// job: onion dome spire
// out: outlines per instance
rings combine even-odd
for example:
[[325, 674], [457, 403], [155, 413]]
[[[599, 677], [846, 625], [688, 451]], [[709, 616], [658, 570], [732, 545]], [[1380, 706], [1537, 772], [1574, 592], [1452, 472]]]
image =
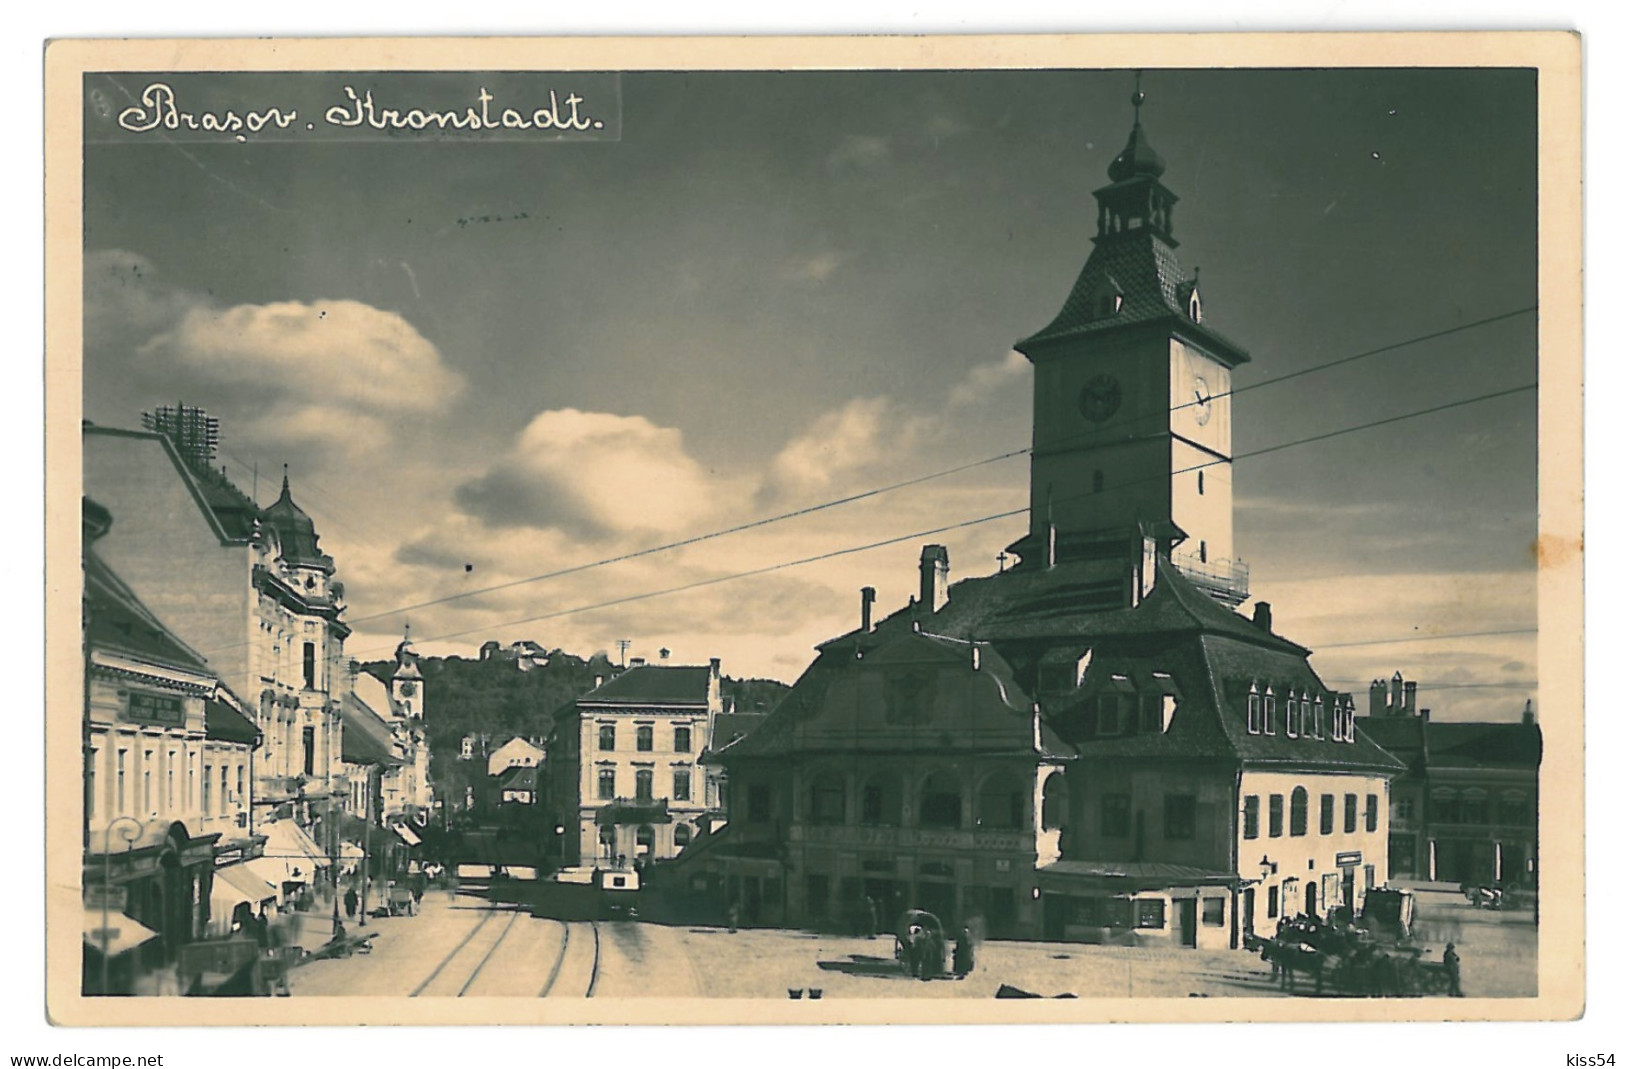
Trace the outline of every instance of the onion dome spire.
[[1166, 169], [1166, 164], [1160, 156], [1149, 144], [1140, 121], [1140, 110], [1147, 97], [1140, 88], [1141, 73], [1137, 71], [1135, 92], [1130, 99], [1135, 113], [1134, 124], [1126, 146], [1108, 166], [1108, 177], [1114, 182], [1121, 182], [1137, 177], [1159, 178]]

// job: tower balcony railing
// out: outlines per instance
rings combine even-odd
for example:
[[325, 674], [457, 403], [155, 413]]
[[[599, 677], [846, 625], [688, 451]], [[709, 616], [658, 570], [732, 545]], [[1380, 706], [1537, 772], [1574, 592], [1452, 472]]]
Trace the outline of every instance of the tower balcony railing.
[[1174, 553], [1171, 559], [1180, 572], [1196, 586], [1233, 605], [1238, 605], [1249, 597], [1250, 590], [1250, 566], [1240, 559], [1218, 559], [1202, 560], [1197, 553]]

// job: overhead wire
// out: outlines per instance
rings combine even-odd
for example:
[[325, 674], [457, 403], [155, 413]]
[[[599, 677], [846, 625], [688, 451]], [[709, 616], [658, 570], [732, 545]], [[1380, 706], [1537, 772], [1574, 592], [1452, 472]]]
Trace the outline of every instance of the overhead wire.
[[[420, 637], [417, 641], [440, 641], [502, 628], [543, 621], [751, 577], [834, 558], [1011, 517], [1030, 511], [1027, 506], [895, 537], [859, 546], [849, 547], [795, 560], [710, 578], [662, 590], [646, 592], [606, 601], [452, 632]], [[1295, 440], [1264, 447], [1239, 454], [1228, 460], [1215, 460], [1175, 471], [1176, 475], [1221, 463], [1261, 456], [1358, 432], [1536, 389], [1537, 382], [1490, 392]], [[1160, 475], [1122, 483], [1103, 489], [1101, 493], [1143, 482], [1160, 481], [1167, 476]], [[1079, 494], [1057, 500], [1068, 500], [1095, 494]]]
[[[742, 524], [565, 568], [447, 595], [351, 618], [348, 623], [357, 624], [560, 577], [680, 548], [793, 519], [875, 497], [1033, 452], [1031, 446], [1011, 450], [989, 457]], [[1538, 306], [1528, 306], [1413, 337], [1282, 374], [1214, 395], [1209, 402], [1348, 364], [1382, 354], [1538, 311]], [[1051, 443], [1051, 447], [1088, 438], [1121, 433], [1123, 421], [1111, 428], [1100, 428]], [[1126, 421], [1161, 420], [1162, 416], [1199, 404], [1191, 401]]]

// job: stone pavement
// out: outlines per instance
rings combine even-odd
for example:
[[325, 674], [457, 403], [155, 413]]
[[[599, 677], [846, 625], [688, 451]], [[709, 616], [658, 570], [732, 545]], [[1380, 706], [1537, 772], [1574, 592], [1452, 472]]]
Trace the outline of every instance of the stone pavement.
[[[1002, 983], [1045, 996], [1110, 997], [1280, 997], [1267, 965], [1250, 952], [1085, 946], [1069, 943], [993, 941], [978, 947], [976, 971], [963, 980], [918, 981], [906, 976], [894, 956], [895, 941], [889, 934], [870, 939], [774, 929], [747, 929], [731, 934], [724, 928], [617, 920], [554, 919], [470, 894], [430, 891], [421, 916], [371, 919], [366, 929], [377, 933], [372, 954], [302, 965], [290, 974], [294, 995], [492, 996], [617, 997], [786, 997], [788, 991], [819, 989], [823, 998], [991, 998]], [[1469, 996], [1525, 996], [1535, 994], [1535, 931], [1532, 915], [1476, 910], [1455, 894], [1423, 892], [1419, 897], [1418, 927], [1431, 944], [1428, 957], [1438, 961], [1445, 939], [1455, 941], [1463, 957], [1463, 987]]]

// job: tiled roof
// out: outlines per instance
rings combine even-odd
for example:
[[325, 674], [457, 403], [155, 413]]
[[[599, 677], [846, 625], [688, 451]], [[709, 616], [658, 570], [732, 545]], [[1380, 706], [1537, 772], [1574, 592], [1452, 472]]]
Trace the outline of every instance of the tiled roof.
[[747, 736], [766, 720], [768, 713], [737, 713], [720, 714], [715, 717], [712, 724], [711, 749], [719, 749], [737, 739]]
[[534, 790], [536, 786], [537, 772], [536, 768], [532, 766], [516, 766], [506, 770], [499, 778], [499, 790]]
[[388, 725], [363, 701], [352, 692], [345, 695], [343, 705], [343, 725], [341, 745], [341, 757], [346, 763], [377, 765], [385, 767], [399, 767], [402, 763], [395, 753], [393, 735]]
[[1425, 726], [1427, 763], [1430, 769], [1535, 769], [1539, 767], [1543, 748], [1542, 732], [1538, 724], [1472, 722], [1430, 722]]
[[706, 704], [709, 698], [709, 667], [640, 665], [623, 672], [580, 699], [584, 703], [607, 703], [637, 705], [655, 705]]
[[277, 533], [283, 560], [291, 564], [308, 565], [332, 569], [332, 559], [320, 551], [318, 538], [313, 521], [292, 499], [288, 476], [284, 474], [280, 495], [277, 500], [261, 514], [263, 522]]
[[89, 605], [87, 641], [93, 648], [126, 654], [167, 666], [199, 673], [209, 673], [210, 669], [202, 656], [168, 630], [146, 607], [135, 594], [96, 553], [93, 547], [87, 547], [83, 555], [86, 595]]
[[[724, 764], [743, 758], [820, 752], [1034, 754], [1032, 701], [1016, 681], [1014, 671], [992, 646], [978, 642], [979, 664], [973, 658], [969, 642], [931, 634], [917, 634], [911, 630], [870, 634], [854, 642], [827, 646], [761, 726], [717, 755]], [[1041, 739], [1046, 753], [1069, 756], [1073, 751], [1046, 725]]]
[[[1087, 260], [1059, 313], [1046, 327], [1016, 344], [1023, 353], [1028, 345], [1058, 338], [1183, 315], [1178, 290], [1184, 278], [1173, 247], [1149, 229], [1129, 234], [1114, 235], [1100, 240]], [[1113, 315], [1098, 315], [1098, 299], [1112, 292], [1122, 296], [1122, 304]]]
[[[1279, 635], [1263, 632], [1255, 624], [1202, 593], [1165, 560], [1159, 560], [1156, 586], [1139, 607], [1105, 610], [1077, 607], [1086, 603], [1082, 595], [1095, 577], [1087, 562], [1061, 564], [1051, 568], [1019, 568], [989, 576], [964, 580], [950, 587], [948, 602], [936, 613], [921, 617], [923, 629], [938, 634], [973, 637], [994, 642], [1033, 639], [1076, 641], [1115, 636], [1207, 632], [1232, 635], [1247, 642], [1301, 654], [1307, 651]], [[906, 608], [884, 619], [877, 630], [910, 627], [918, 608]]]
[[211, 740], [253, 744], [261, 734], [254, 723], [227, 703], [216, 698], [210, 698], [205, 701], [205, 735]]
[[1419, 717], [1401, 716], [1369, 716], [1357, 718], [1357, 729], [1383, 749], [1410, 765], [1417, 764], [1424, 749], [1423, 722]]

